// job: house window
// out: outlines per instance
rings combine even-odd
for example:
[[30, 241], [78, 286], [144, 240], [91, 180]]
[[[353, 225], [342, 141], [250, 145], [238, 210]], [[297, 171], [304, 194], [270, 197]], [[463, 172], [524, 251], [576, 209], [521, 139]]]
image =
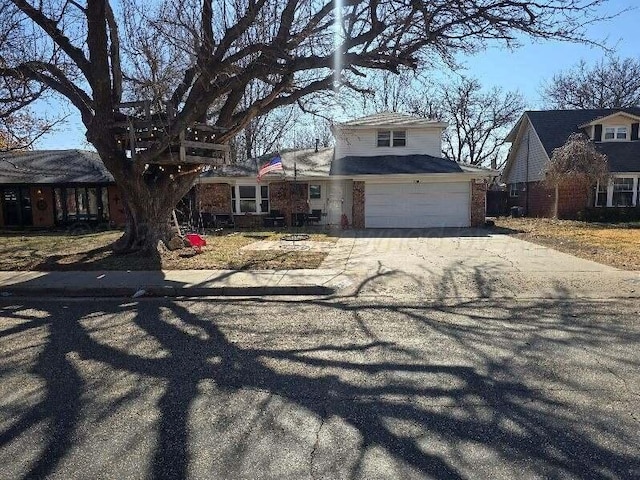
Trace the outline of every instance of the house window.
[[377, 132], [377, 146], [380, 147], [402, 147], [406, 146], [406, 130], [396, 130], [392, 131], [386, 130], [381, 130]]
[[615, 178], [613, 182], [613, 195], [612, 204], [613, 206], [622, 207], [632, 206], [633, 198], [633, 188], [634, 178]]
[[239, 212], [244, 213], [257, 213], [257, 196], [256, 192], [257, 188], [256, 186], [238, 186], [239, 200]]
[[380, 147], [389, 147], [391, 144], [391, 132], [387, 130], [388, 131], [378, 131], [377, 134], [377, 146]]
[[604, 138], [606, 140], [627, 140], [627, 126], [618, 126], [616, 127], [605, 127]]
[[402, 147], [406, 146], [406, 131], [402, 130], [395, 130], [397, 131], [393, 131], [393, 146], [396, 147]]
[[605, 184], [598, 184], [596, 188], [596, 193], [595, 206], [598, 207], [603, 207], [607, 205], [607, 185]]
[[231, 193], [232, 213], [236, 214], [237, 213], [236, 206], [236, 186], [232, 185], [230, 187]]
[[312, 199], [320, 199], [321, 197], [321, 185], [317, 185], [311, 184], [309, 187], [309, 198]]
[[267, 213], [269, 210], [269, 187], [265, 185], [236, 185], [231, 187], [232, 212], [235, 214], [250, 213]]
[[260, 187], [260, 194], [261, 198], [260, 207], [261, 212], [264, 213], [269, 212], [269, 187], [265, 185], [264, 185]]
[[519, 194], [519, 192], [518, 183], [513, 183], [509, 185], [509, 196], [513, 198], [517, 198]]
[[54, 200], [55, 218], [57, 222], [62, 223], [70, 221], [103, 221], [109, 219], [108, 193], [107, 188], [101, 187], [76, 187], [60, 188], [58, 187], [54, 189]]

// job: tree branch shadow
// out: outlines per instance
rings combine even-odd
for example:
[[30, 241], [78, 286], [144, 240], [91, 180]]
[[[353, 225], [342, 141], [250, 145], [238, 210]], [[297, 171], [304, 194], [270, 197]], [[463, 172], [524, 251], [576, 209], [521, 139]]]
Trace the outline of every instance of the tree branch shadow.
[[[265, 410], [273, 397], [278, 398], [324, 423], [333, 418], [355, 430], [361, 440], [353, 465], [348, 467], [312, 458], [310, 470], [318, 478], [344, 468], [354, 477], [364, 470], [368, 449], [381, 448], [405, 467], [434, 478], [470, 479], [470, 466], [460, 459], [464, 444], [480, 445], [502, 459], [522, 463], [541, 477], [626, 478], [640, 467], [640, 460], [586, 436], [575, 420], [574, 405], [527, 384], [509, 359], [537, 360], [532, 350], [557, 332], [562, 342], [589, 348], [611, 341], [640, 342], [638, 334], [630, 335], [621, 325], [593, 324], [579, 318], [583, 308], [557, 286], [558, 299], [506, 308], [490, 298], [433, 304], [426, 307], [414, 304], [366, 305], [342, 299], [320, 299], [304, 301], [328, 312], [346, 312], [365, 333], [367, 341], [322, 341], [300, 337], [312, 345], [287, 348], [239, 344], [231, 339], [235, 326], [221, 326], [217, 318], [199, 316], [177, 301], [143, 301], [125, 305], [101, 304], [103, 313], [131, 312], [131, 324], [153, 340], [166, 355], [148, 358], [97, 339], [84, 319], [97, 310], [94, 304], [78, 304], [73, 317], [49, 310], [49, 318], [5, 330], [0, 340], [25, 334], [32, 328], [46, 326], [50, 333], [32, 371], [46, 382], [46, 397], [0, 434], [0, 449], [46, 418], [49, 428], [46, 444], [23, 478], [42, 478], [54, 473], [74, 445], [74, 434], [83, 408], [83, 392], [88, 388], [72, 356], [100, 363], [110, 369], [164, 382], [164, 390], [158, 401], [157, 439], [149, 474], [154, 478], [187, 478], [195, 458], [189, 425], [193, 404], [202, 395], [198, 385], [209, 380], [230, 399], [242, 391], [254, 391], [268, 396], [255, 406]], [[435, 332], [481, 360], [475, 367], [461, 363], [437, 364], [419, 352], [376, 335], [366, 316], [396, 314], [424, 331]], [[511, 340], [508, 358], [498, 358], [486, 352], [492, 348], [506, 348], [501, 333], [524, 327], [530, 329], [529, 344]], [[238, 459], [223, 459], [231, 477], [250, 454], [247, 432], [232, 448]], [[591, 425], [624, 441], [623, 434], [604, 422], [591, 421]], [[441, 321], [437, 314], [462, 314], [469, 324]], [[449, 456], [427, 445], [444, 441], [456, 455]], [[295, 308], [297, 301], [265, 300], [261, 303]], [[478, 290], [488, 292], [484, 283], [492, 281], [476, 272]], [[543, 312], [559, 311], [557, 322], [545, 322]], [[399, 425], [411, 424], [420, 434], [409, 434]], [[258, 422], [259, 413], [244, 412], [250, 422]], [[579, 388], [579, 383], [565, 382], [565, 388]], [[16, 319], [24, 320], [24, 312], [15, 311]], [[503, 316], [491, 313], [492, 304]], [[513, 327], [498, 327], [511, 320]], [[9, 309], [4, 316], [13, 318]]]

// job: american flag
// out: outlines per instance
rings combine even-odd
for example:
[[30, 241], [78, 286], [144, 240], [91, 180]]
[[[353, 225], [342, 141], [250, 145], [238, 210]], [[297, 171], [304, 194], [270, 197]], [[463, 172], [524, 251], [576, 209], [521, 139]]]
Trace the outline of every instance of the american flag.
[[259, 182], [263, 176], [268, 173], [276, 171], [284, 171], [283, 168], [282, 161], [280, 155], [276, 155], [272, 160], [261, 167], [258, 173], [257, 178]]

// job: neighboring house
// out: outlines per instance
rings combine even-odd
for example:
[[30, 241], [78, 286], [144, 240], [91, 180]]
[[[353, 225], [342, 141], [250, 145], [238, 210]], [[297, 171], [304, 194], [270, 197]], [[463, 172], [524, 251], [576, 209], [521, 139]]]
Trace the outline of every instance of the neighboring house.
[[[525, 111], [506, 139], [512, 144], [502, 175], [502, 181], [507, 184], [510, 206], [521, 206], [527, 215], [543, 217], [553, 215], [555, 196], [552, 190], [543, 185], [544, 171], [554, 149], [563, 145], [573, 132], [584, 133], [595, 143], [596, 149], [607, 156], [611, 178], [607, 185], [596, 185], [593, 196], [572, 185], [563, 185], [559, 188], [558, 213], [559, 218], [574, 218], [587, 207], [607, 207], [626, 208], [640, 206], [640, 142], [638, 136], [638, 129], [640, 121], [640, 108], [620, 109]], [[588, 206], [589, 196], [594, 202]]]
[[105, 168], [97, 153], [78, 150], [60, 150], [56, 151], [0, 152], [0, 227], [46, 227], [70, 225], [78, 222], [97, 223], [108, 223], [112, 225], [122, 225], [125, 221], [123, 205], [111, 174]]
[[334, 125], [335, 148], [312, 149], [280, 152], [285, 172], [266, 175], [259, 184], [256, 178], [259, 167], [271, 159], [273, 155], [252, 159], [241, 165], [217, 167], [202, 175], [196, 188], [196, 201], [202, 214], [206, 216], [233, 216], [236, 226], [260, 226], [269, 217], [278, 216], [290, 224], [301, 215], [307, 215], [322, 225], [348, 225], [354, 228], [407, 228], [480, 226], [485, 223], [486, 189], [488, 181], [498, 173], [492, 170], [464, 165], [442, 158], [441, 139], [446, 123], [395, 113], [386, 112]]

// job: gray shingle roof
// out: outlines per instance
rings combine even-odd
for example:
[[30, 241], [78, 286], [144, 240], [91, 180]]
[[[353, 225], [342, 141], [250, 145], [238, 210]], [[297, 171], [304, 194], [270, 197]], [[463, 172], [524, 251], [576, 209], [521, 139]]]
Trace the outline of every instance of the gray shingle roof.
[[609, 171], [614, 172], [640, 172], [640, 141], [635, 141], [631, 142], [605, 142], [596, 144], [596, 149], [607, 155]]
[[437, 120], [431, 120], [423, 118], [395, 112], [383, 112], [336, 124], [339, 127], [343, 126], [348, 127], [389, 126], [410, 127], [437, 126], [443, 124]]
[[[279, 151], [282, 162], [285, 178], [294, 178], [294, 165], [298, 176], [311, 177], [317, 177], [328, 176], [334, 151], [333, 147], [319, 149], [317, 153], [314, 149], [291, 149]], [[259, 167], [270, 161], [278, 153], [274, 152], [257, 158], [249, 159], [239, 164], [227, 165], [210, 170], [203, 174], [204, 177], [256, 177], [258, 172]], [[270, 173], [264, 178], [274, 178], [283, 177], [283, 173], [277, 172]]]
[[43, 150], [39, 151], [9, 152], [0, 152], [0, 184], [48, 184], [71, 183], [111, 183], [115, 181], [100, 159], [99, 155], [95, 152], [79, 150]]
[[253, 158], [243, 161], [228, 165], [214, 166], [213, 168], [202, 173], [201, 177], [253, 177], [257, 176], [258, 167], [257, 159]]
[[[624, 112], [640, 116], [640, 108], [625, 108], [623, 109], [564, 110], [532, 111], [525, 112], [531, 121], [547, 153], [550, 157], [554, 149], [563, 145], [571, 133], [581, 132], [580, 126], [600, 118], [619, 112]], [[610, 142], [596, 143], [596, 148], [606, 154], [609, 159], [610, 172], [622, 171], [638, 171], [640, 163], [640, 142]]]
[[362, 156], [349, 156], [337, 159], [333, 163], [330, 173], [332, 175], [365, 175], [374, 174], [379, 175], [402, 174], [462, 173], [463, 171], [462, 167], [455, 162], [442, 158], [435, 157], [428, 155], [408, 155], [404, 156], [390, 155], [370, 157]]

